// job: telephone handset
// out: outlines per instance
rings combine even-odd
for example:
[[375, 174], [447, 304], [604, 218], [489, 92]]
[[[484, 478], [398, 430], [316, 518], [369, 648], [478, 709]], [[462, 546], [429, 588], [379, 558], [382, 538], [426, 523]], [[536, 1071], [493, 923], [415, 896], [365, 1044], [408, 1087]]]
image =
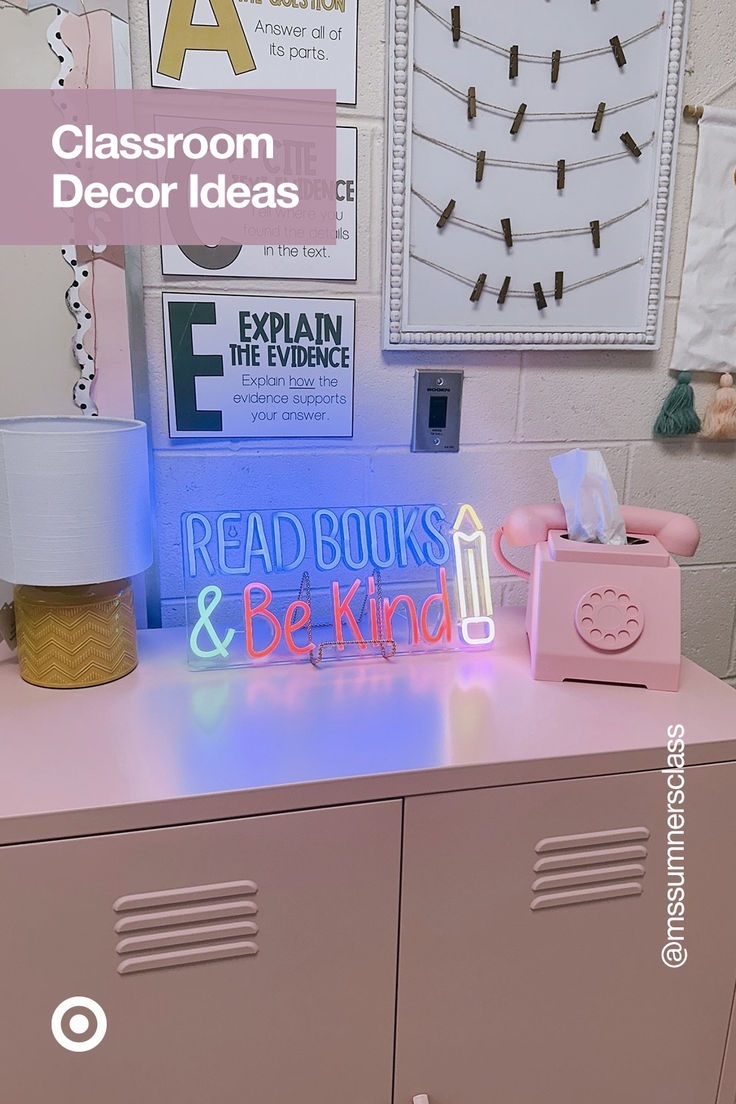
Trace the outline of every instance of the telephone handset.
[[[565, 531], [567, 524], [563, 506], [559, 502], [519, 507], [512, 511], [501, 526], [493, 535], [492, 546], [495, 555], [500, 564], [513, 574], [528, 580], [531, 574], [511, 563], [501, 551], [501, 538], [513, 547], [533, 545], [546, 540], [550, 531], [556, 530]], [[656, 509], [633, 506], [622, 506], [621, 511], [630, 541], [636, 542], [644, 536], [654, 536], [667, 551], [675, 555], [689, 557], [694, 555], [699, 543], [700, 533], [697, 524], [688, 516]]]

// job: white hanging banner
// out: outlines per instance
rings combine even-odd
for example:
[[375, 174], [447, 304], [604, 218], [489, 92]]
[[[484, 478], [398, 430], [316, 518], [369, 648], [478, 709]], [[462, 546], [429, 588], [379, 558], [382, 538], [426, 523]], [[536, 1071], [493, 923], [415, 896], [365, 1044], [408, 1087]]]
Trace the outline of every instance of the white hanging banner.
[[736, 363], [736, 324], [734, 310], [736, 299], [736, 147], [736, 111], [706, 107], [699, 124], [700, 131], [695, 180], [685, 263], [682, 283], [672, 370], [722, 372], [732, 369]]

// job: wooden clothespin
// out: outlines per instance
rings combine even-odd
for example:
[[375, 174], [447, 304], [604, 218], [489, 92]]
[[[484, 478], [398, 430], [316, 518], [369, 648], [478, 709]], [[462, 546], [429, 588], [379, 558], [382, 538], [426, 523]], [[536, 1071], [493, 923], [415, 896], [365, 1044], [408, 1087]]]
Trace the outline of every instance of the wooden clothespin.
[[590, 222], [590, 228], [592, 236], [593, 245], [596, 250], [600, 248], [600, 224], [599, 220], [594, 220]]
[[483, 180], [484, 171], [486, 156], [486, 150], [479, 150], [476, 155], [475, 172], [475, 182], [478, 183]]
[[451, 199], [441, 214], [436, 224], [438, 228], [443, 228], [451, 216], [455, 207], [455, 200]]
[[537, 306], [540, 311], [547, 307], [547, 303], [541, 283], [535, 281], [534, 286], [534, 290]]
[[555, 271], [555, 287], [554, 296], [556, 301], [561, 301], [563, 297], [564, 271]]
[[639, 158], [643, 154], [641, 149], [628, 131], [621, 134], [621, 140], [627, 148], [633, 154], [635, 158]]
[[467, 111], [468, 119], [471, 120], [476, 117], [476, 90], [475, 86], [471, 86], [468, 88], [467, 99]]
[[509, 79], [516, 79], [518, 76], [519, 50], [518, 45], [513, 45], [510, 47], [509, 58]]
[[513, 135], [517, 134], [521, 126], [527, 106], [526, 103], [522, 103], [519, 107], [509, 132]]
[[511, 282], [511, 276], [507, 275], [504, 280], [496, 302], [501, 306], [505, 303]]
[[614, 36], [609, 40], [614, 56], [620, 69], [626, 65], [626, 57], [622, 45], [618, 36]]
[[511, 225], [511, 221], [508, 217], [501, 220], [501, 225], [506, 246], [510, 249], [513, 245], [513, 238]]
[[606, 105], [606, 101], [601, 101], [598, 106], [592, 128], [592, 132], [595, 134], [599, 133], [601, 128], [604, 116]]
[[555, 84], [558, 80], [561, 58], [561, 50], [556, 50], [552, 52], [551, 65], [551, 83]]
[[565, 159], [559, 159], [557, 163], [557, 190], [560, 191], [565, 189], [566, 162]]
[[453, 42], [458, 42], [461, 36], [460, 15], [460, 5], [456, 5], [451, 8], [451, 25]]
[[487, 277], [487, 273], [480, 273], [470, 296], [470, 302], [476, 302], [480, 299]]

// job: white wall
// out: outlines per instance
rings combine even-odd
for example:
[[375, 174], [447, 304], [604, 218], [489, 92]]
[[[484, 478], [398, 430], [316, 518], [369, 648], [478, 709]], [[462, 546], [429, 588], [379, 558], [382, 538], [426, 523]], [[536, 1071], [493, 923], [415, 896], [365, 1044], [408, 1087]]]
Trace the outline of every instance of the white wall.
[[[359, 277], [356, 284], [289, 282], [289, 294], [340, 295], [357, 298], [355, 437], [347, 443], [234, 443], [214, 449], [205, 445], [173, 445], [167, 437], [160, 291], [197, 287], [188, 281], [162, 279], [158, 250], [144, 250], [145, 307], [162, 550], [165, 617], [170, 623], [181, 615], [181, 589], [176, 560], [178, 517], [183, 509], [239, 505], [301, 505], [423, 500], [429, 491], [439, 501], [474, 495], [490, 522], [500, 522], [511, 506], [555, 497], [548, 456], [575, 445], [602, 449], [623, 501], [691, 512], [704, 530], [700, 551], [683, 569], [684, 652], [720, 676], [736, 681], [734, 614], [736, 602], [736, 444], [652, 440], [651, 425], [671, 382], [668, 373], [691, 195], [697, 132], [689, 123], [682, 126], [667, 293], [664, 345], [660, 352], [626, 353], [587, 350], [579, 353], [384, 354], [379, 346], [383, 240], [385, 63], [387, 23], [383, 0], [360, 0], [358, 107], [341, 110], [341, 120], [360, 127]], [[466, 369], [461, 452], [450, 456], [413, 455], [409, 452], [414, 370], [439, 364]], [[728, 46], [736, 34], [736, 12], [730, 0], [693, 0], [685, 95], [689, 102], [705, 103], [734, 75]], [[130, 0], [134, 67], [139, 88], [150, 81], [145, 0]], [[280, 282], [212, 279], [205, 284], [208, 291], [284, 292]], [[496, 596], [503, 601], [522, 602], [525, 587], [498, 574]], [[697, 404], [701, 412], [715, 383], [712, 379], [695, 382]], [[39, 380], [57, 370], [39, 365]], [[15, 412], [6, 408], [4, 387], [0, 415]], [[736, 105], [733, 92], [718, 102]], [[41, 337], [29, 332], [29, 348]]]

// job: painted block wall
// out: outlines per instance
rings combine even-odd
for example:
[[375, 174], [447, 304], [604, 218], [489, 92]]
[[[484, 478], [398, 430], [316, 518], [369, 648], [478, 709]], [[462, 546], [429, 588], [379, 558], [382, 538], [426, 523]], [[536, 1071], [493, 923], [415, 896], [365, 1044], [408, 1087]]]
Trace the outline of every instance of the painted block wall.
[[[691, 513], [701, 525], [704, 537], [696, 557], [683, 567], [684, 653], [719, 676], [736, 681], [736, 444], [652, 440], [651, 425], [672, 380], [668, 375], [683, 262], [697, 142], [696, 126], [682, 123], [662, 350], [642, 353], [588, 350], [581, 352], [383, 353], [380, 342], [384, 215], [384, 164], [387, 7], [382, 0], [360, 0], [358, 105], [340, 110], [340, 120], [359, 127], [359, 202], [358, 283], [288, 281], [288, 294], [356, 297], [355, 436], [348, 442], [297, 442], [172, 443], [167, 436], [161, 298], [164, 289], [285, 293], [285, 284], [275, 281], [162, 279], [158, 250], [144, 250], [145, 312], [161, 546], [164, 624], [179, 622], [182, 612], [179, 566], [175, 550], [180, 513], [186, 509], [360, 504], [473, 499], [482, 507], [487, 523], [499, 524], [513, 506], [557, 497], [548, 457], [573, 446], [601, 449], [622, 501]], [[465, 369], [461, 450], [456, 456], [414, 455], [409, 450], [415, 369], [440, 366]], [[688, 102], [705, 102], [732, 78], [736, 12], [727, 0], [694, 0], [684, 94]], [[145, 3], [131, 0], [132, 49], [136, 86], [150, 82]], [[499, 573], [494, 580], [496, 602], [517, 604], [525, 600], [525, 584]], [[711, 378], [695, 381], [697, 406], [702, 410], [715, 383]], [[736, 103], [734, 93], [720, 97], [722, 104]]]
[[[685, 245], [697, 139], [696, 127], [682, 124], [662, 350], [638, 354], [591, 350], [573, 353], [386, 354], [379, 348], [384, 216], [384, 130], [387, 12], [384, 0], [360, 0], [359, 87], [357, 108], [340, 110], [341, 121], [359, 126], [359, 262], [357, 283], [288, 282], [288, 293], [354, 297], [357, 301], [355, 437], [343, 443], [284, 442], [269, 448], [258, 442], [235, 442], [218, 448], [172, 444], [167, 437], [160, 294], [163, 289], [187, 290], [198, 286], [182, 279], [162, 280], [158, 250], [144, 250], [145, 313], [160, 521], [165, 623], [174, 623], [181, 615], [181, 585], [175, 559], [179, 512], [197, 506], [266, 505], [397, 501], [411, 498], [473, 496], [494, 524], [514, 505], [553, 498], [555, 485], [547, 460], [551, 454], [577, 445], [602, 449], [623, 501], [692, 512], [704, 533], [697, 557], [683, 567], [684, 652], [736, 686], [734, 612], [736, 605], [736, 446], [695, 441], [652, 441], [650, 425], [671, 382], [668, 373]], [[66, 349], [71, 331], [54, 259], [26, 253], [3, 265], [6, 282], [0, 310], [6, 336], [0, 393], [0, 415], [71, 412], [72, 356], [60, 367], [59, 349]], [[442, 366], [466, 370], [461, 452], [455, 456], [415, 456], [409, 452], [414, 370]], [[736, 10], [730, 0], [693, 0], [685, 86], [686, 101], [706, 103], [733, 78]], [[55, 67], [45, 42], [45, 28], [55, 12], [51, 7], [27, 15], [0, 2], [3, 56], [9, 61], [3, 83], [46, 86]], [[146, 0], [130, 0], [132, 46], [137, 87], [149, 84]], [[284, 283], [213, 279], [202, 285], [209, 291], [284, 293]], [[523, 602], [526, 586], [499, 573], [494, 580], [496, 602]], [[702, 411], [714, 381], [695, 380], [697, 406]], [[20, 385], [14, 364], [32, 365], [33, 389]], [[48, 308], [45, 327], [32, 325], [39, 296]], [[736, 106], [736, 92], [720, 95], [719, 104]], [[24, 279], [30, 294], [17, 292]], [[36, 61], [44, 70], [34, 77]]]

